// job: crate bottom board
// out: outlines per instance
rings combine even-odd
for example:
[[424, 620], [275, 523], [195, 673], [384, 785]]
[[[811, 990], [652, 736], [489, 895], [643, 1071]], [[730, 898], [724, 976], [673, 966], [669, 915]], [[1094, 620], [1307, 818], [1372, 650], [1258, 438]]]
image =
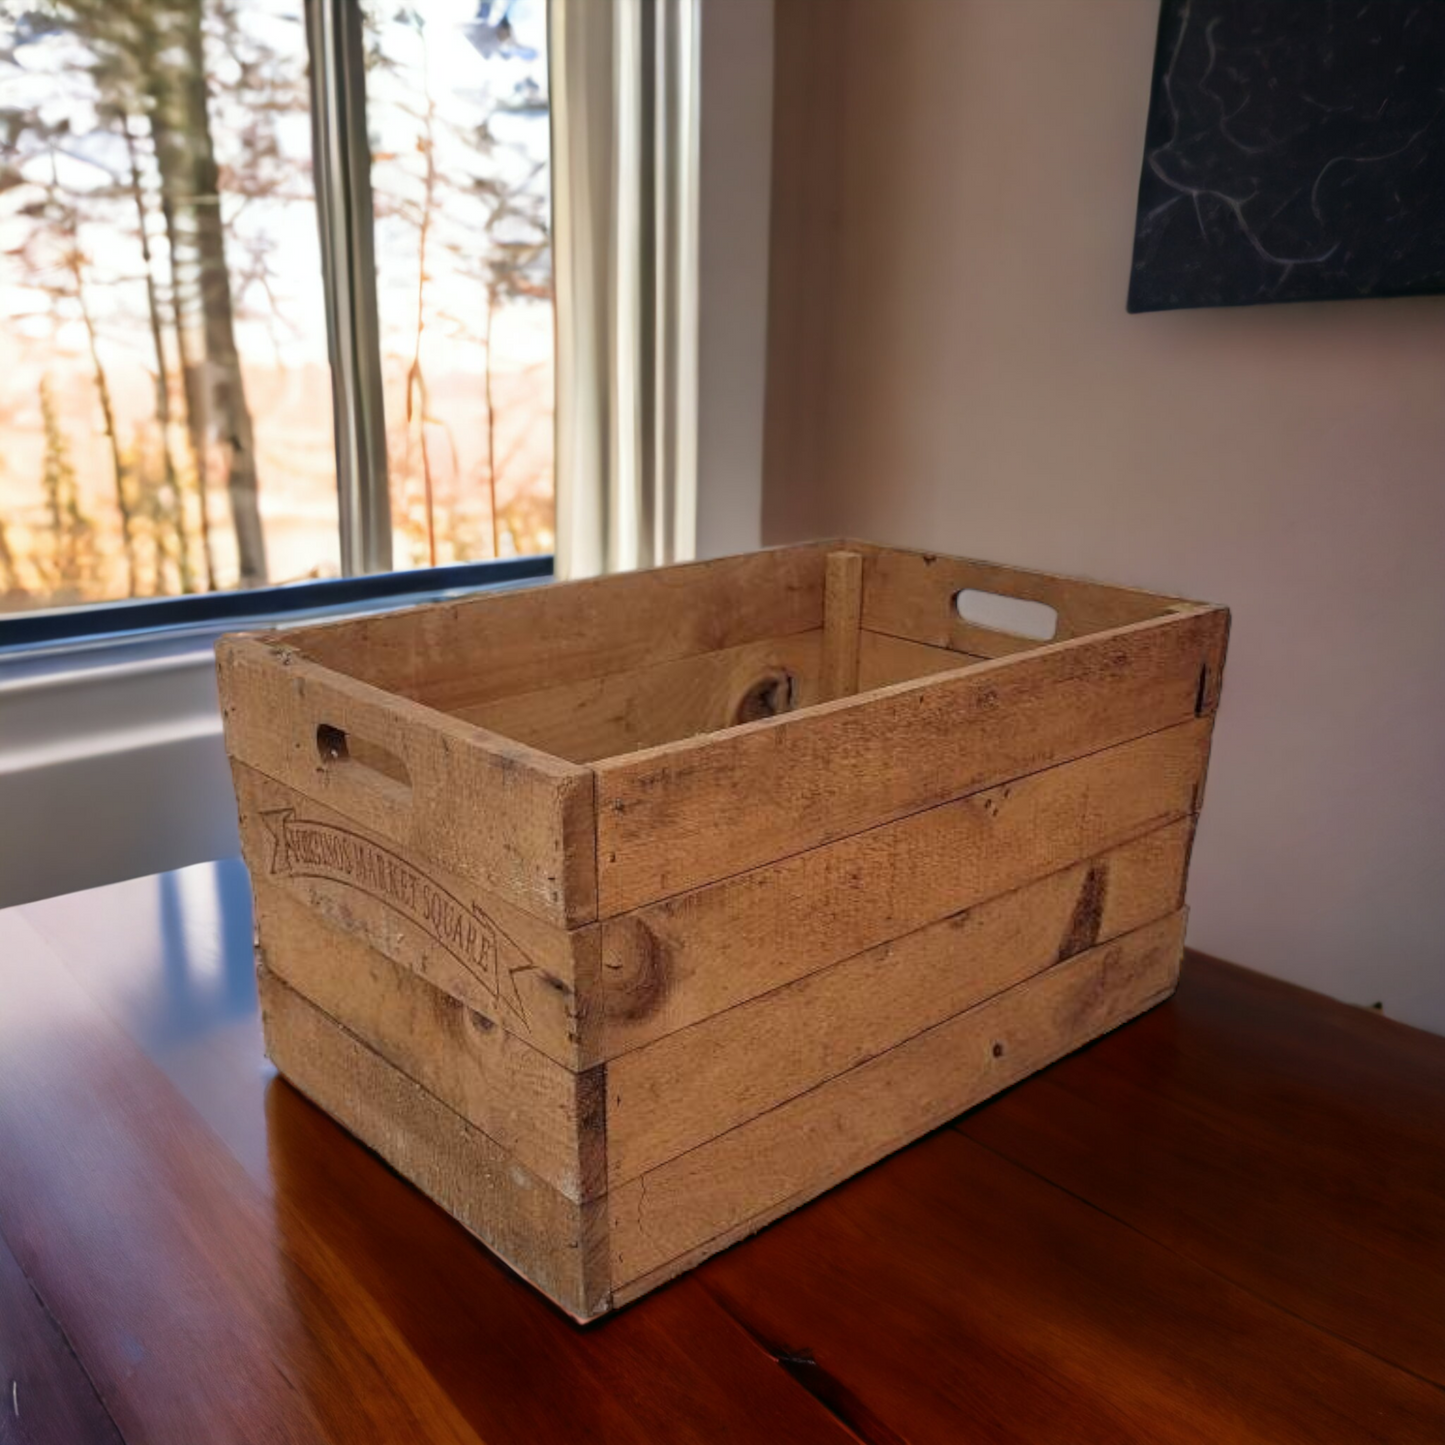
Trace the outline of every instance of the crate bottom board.
[[287, 985], [262, 968], [260, 982], [268, 1054], [288, 1081], [453, 1216], [509, 1266], [582, 1324], [592, 1321], [700, 1263], [971, 1107], [1165, 999], [1176, 987], [1185, 913], [1181, 911], [1060, 963], [597, 1199], [578, 1205], [522, 1167], [509, 1153]]

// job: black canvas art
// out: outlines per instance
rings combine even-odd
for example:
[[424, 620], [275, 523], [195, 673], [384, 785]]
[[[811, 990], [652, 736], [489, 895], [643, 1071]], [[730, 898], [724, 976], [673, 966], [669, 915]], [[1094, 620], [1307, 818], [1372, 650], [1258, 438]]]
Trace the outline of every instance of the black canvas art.
[[1445, 292], [1445, 0], [1163, 0], [1141, 184], [1129, 297], [1130, 311]]

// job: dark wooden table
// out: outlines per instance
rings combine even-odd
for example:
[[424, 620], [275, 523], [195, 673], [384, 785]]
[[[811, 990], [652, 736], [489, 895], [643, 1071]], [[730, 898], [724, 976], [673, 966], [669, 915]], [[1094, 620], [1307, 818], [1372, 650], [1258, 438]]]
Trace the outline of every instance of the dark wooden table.
[[262, 1056], [251, 969], [249, 901], [241, 865], [223, 862], [0, 912], [0, 1442], [347, 1442], [915, 1442], [1445, 1442], [1445, 1041], [1225, 964], [1192, 957], [1176, 1000], [968, 1115], [615, 1317], [584, 1331], [562, 1317], [439, 1211], [272, 1074]]

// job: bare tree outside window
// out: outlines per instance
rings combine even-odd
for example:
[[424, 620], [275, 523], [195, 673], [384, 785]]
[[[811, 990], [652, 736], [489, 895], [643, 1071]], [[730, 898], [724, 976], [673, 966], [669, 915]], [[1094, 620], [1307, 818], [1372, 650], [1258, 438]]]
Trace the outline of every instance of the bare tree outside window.
[[364, 0], [368, 45], [367, 78], [382, 358], [397, 563], [422, 565], [552, 549], [552, 490], [553, 332], [544, 10], [539, 0], [436, 0], [426, 5]]
[[[336, 575], [340, 552], [326, 324], [312, 174], [306, 29], [296, 0], [0, 0], [0, 332], [7, 364], [0, 372], [0, 611], [206, 591]], [[552, 347], [544, 20], [540, 0], [368, 4], [365, 15], [381, 347], [398, 567], [551, 550]]]

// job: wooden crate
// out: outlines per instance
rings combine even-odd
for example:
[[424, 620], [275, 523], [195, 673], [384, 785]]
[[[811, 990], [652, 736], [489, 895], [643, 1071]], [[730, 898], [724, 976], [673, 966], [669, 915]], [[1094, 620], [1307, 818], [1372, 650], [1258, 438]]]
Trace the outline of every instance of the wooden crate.
[[[1168, 996], [1176, 982], [1184, 929], [1184, 883], [1220, 687], [1229, 614], [1219, 607], [977, 562], [849, 542], [810, 545], [643, 573], [497, 594], [280, 633], [229, 636], [217, 646], [223, 712], [257, 910], [259, 971], [267, 1047], [279, 1071], [573, 1316], [587, 1321], [630, 1301], [986, 1097]], [[1043, 603], [1056, 613], [1055, 639], [1045, 644], [962, 620], [954, 599], [979, 591]]]

